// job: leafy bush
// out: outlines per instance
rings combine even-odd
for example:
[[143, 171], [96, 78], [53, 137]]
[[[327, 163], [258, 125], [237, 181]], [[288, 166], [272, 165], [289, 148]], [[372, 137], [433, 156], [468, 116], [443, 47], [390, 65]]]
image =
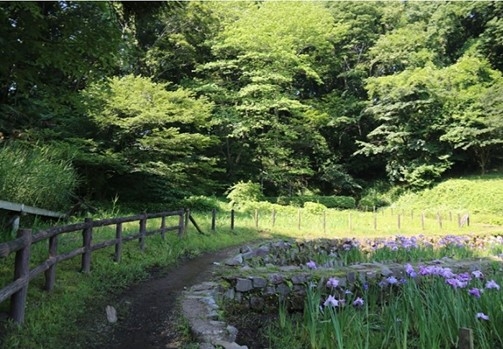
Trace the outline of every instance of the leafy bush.
[[443, 173], [449, 168], [448, 164], [437, 163], [435, 164], [421, 165], [409, 170], [405, 171], [404, 178], [409, 185], [412, 189], [422, 189], [430, 187], [440, 180]]
[[293, 196], [291, 197], [278, 197], [277, 204], [284, 205], [290, 205], [294, 206], [301, 207], [307, 202], [315, 202], [323, 205], [328, 208], [345, 209], [352, 209], [356, 207], [356, 201], [353, 197], [345, 196]]
[[229, 199], [232, 206], [239, 206], [244, 204], [248, 202], [255, 202], [263, 200], [264, 198], [260, 184], [251, 182], [251, 181], [246, 182], [240, 181], [229, 189], [228, 193], [226, 197]]
[[360, 200], [359, 199], [358, 208], [363, 209], [370, 209], [383, 207], [391, 205], [390, 204], [389, 200], [382, 194], [373, 189], [370, 189]]
[[317, 214], [323, 213], [327, 208], [327, 207], [322, 204], [318, 203], [310, 202], [305, 202], [303, 206], [304, 208], [308, 213]]
[[191, 196], [186, 198], [181, 201], [181, 205], [185, 208], [192, 210], [190, 211], [206, 212], [211, 211], [215, 208], [218, 212], [222, 209], [221, 205], [221, 201], [215, 197], [199, 196]]
[[0, 148], [0, 197], [5, 200], [51, 210], [64, 211], [68, 210], [71, 203], [72, 194], [78, 183], [76, 173], [69, 160], [64, 158], [63, 154], [56, 149], [48, 146], [34, 147], [19, 143], [13, 143]]

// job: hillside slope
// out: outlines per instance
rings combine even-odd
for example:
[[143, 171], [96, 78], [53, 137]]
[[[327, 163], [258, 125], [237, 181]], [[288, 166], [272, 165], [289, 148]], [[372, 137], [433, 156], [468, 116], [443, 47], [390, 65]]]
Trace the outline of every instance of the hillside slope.
[[468, 211], [476, 214], [503, 215], [503, 174], [486, 176], [470, 177], [455, 179], [450, 179], [443, 182], [432, 188], [416, 193], [409, 193], [401, 196], [397, 201], [393, 203], [393, 207], [432, 211], [435, 210], [453, 210]]

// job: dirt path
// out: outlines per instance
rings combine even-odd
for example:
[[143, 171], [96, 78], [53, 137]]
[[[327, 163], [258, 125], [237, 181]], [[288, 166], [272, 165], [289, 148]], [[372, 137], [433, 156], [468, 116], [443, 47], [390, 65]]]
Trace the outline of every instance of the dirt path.
[[220, 262], [239, 252], [239, 247], [233, 247], [217, 252], [204, 254], [182, 263], [166, 272], [160, 272], [151, 279], [131, 287], [117, 299], [113, 305], [117, 308], [118, 322], [104, 330], [107, 333], [102, 333], [100, 343], [94, 343], [93, 348], [124, 349], [179, 349], [181, 345], [180, 341], [183, 335], [177, 321], [178, 317], [177, 298], [184, 289], [201, 282], [210, 280], [214, 269], [214, 262]]

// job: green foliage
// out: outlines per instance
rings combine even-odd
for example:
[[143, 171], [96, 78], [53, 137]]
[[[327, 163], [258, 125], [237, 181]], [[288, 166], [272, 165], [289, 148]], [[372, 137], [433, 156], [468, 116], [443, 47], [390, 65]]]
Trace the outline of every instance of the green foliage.
[[232, 186], [228, 191], [226, 198], [230, 200], [231, 206], [236, 206], [238, 207], [249, 202], [253, 202], [262, 201], [264, 197], [262, 191], [260, 184], [251, 182], [251, 181], [246, 182], [240, 181]]
[[174, 201], [192, 195], [222, 194], [222, 189], [240, 181], [260, 182], [266, 195], [290, 195], [310, 188], [323, 195], [361, 195], [360, 183], [383, 179], [415, 189], [427, 187], [462, 167], [468, 173], [478, 168], [482, 173], [501, 165], [502, 126], [501, 121], [502, 22], [503, 5], [491, 2], [445, 2], [441, 3], [389, 2], [277, 2], [273, 1], [215, 2], [208, 1], [138, 5], [131, 2], [5, 2], [0, 4], [0, 31], [2, 35], [0, 73], [0, 139], [18, 139], [72, 149], [73, 164], [82, 179], [79, 195], [106, 201], [118, 194], [122, 201]]
[[[234, 174], [241, 167], [245, 177], [253, 177], [277, 191], [297, 190], [305, 187], [306, 182], [317, 173], [310, 164], [310, 158], [314, 153], [328, 154], [326, 140], [320, 134], [320, 124], [313, 116], [317, 113], [304, 101], [310, 96], [310, 88], [323, 84], [321, 76], [330, 53], [330, 13], [318, 3], [299, 3], [292, 7], [285, 3], [265, 2], [257, 6], [249, 2], [236, 21], [229, 22], [212, 42], [212, 49], [217, 59], [201, 66], [197, 70], [205, 74], [207, 82], [200, 87], [201, 91], [205, 91], [216, 104], [219, 129], [223, 131], [226, 142], [222, 144], [228, 171]], [[256, 155], [249, 158], [247, 164], [241, 165], [243, 157], [250, 152]]]
[[0, 130], [6, 138], [17, 138], [20, 132], [36, 140], [43, 138], [46, 133], [57, 138], [61, 130], [66, 128], [69, 121], [79, 116], [75, 108], [78, 103], [78, 91], [85, 87], [87, 83], [97, 80], [110, 73], [119, 65], [120, 57], [125, 51], [119, 49], [121, 37], [120, 27], [114, 19], [113, 7], [103, 2], [76, 2], [72, 3], [60, 2], [5, 2], [0, 5], [0, 31], [2, 35], [2, 43], [0, 53], [3, 58], [0, 64], [0, 111], [2, 115], [0, 122]]
[[201, 212], [209, 212], [213, 210], [221, 211], [223, 208], [223, 204], [222, 200], [215, 197], [199, 196], [191, 196], [180, 201], [180, 205], [184, 208], [188, 208], [192, 211]]
[[[120, 194], [125, 190], [126, 195], [119, 195], [125, 197], [132, 187], [142, 191], [133, 195], [128, 199], [133, 200], [143, 197], [143, 201], [168, 201], [174, 197], [182, 197], [189, 193], [197, 193], [212, 186], [211, 175], [215, 170], [213, 158], [202, 155], [204, 150], [214, 144], [214, 139], [206, 134], [205, 130], [209, 126], [211, 105], [205, 98], [198, 98], [189, 90], [180, 88], [170, 91], [167, 84], [153, 83], [151, 79], [129, 75], [121, 78], [112, 78], [106, 82], [90, 86], [83, 94], [88, 112], [98, 129], [97, 133], [93, 135], [96, 147], [90, 150], [88, 166], [106, 166], [110, 176], [118, 183], [113, 189]], [[101, 156], [107, 156], [116, 160], [105, 164], [99, 160]], [[143, 188], [133, 184], [145, 181]], [[125, 189], [124, 183], [129, 183], [129, 187]], [[98, 163], [92, 163], [95, 157]]]
[[305, 202], [303, 206], [306, 212], [313, 214], [319, 214], [324, 212], [327, 208], [327, 207], [322, 204], [313, 202]]
[[282, 205], [293, 205], [298, 207], [302, 207], [305, 203], [310, 202], [318, 203], [328, 208], [345, 209], [352, 209], [356, 207], [356, 202], [354, 198], [349, 196], [321, 196], [314, 195], [310, 196], [300, 196], [282, 197], [278, 197], [277, 202]]
[[65, 212], [69, 210], [73, 195], [78, 183], [77, 175], [71, 164], [70, 159], [64, 157], [58, 149], [47, 146], [31, 146], [15, 142], [0, 146], [0, 197], [5, 200], [46, 209]]
[[365, 210], [384, 207], [389, 205], [390, 202], [384, 193], [379, 192], [376, 188], [371, 188], [366, 191], [364, 195], [362, 196], [358, 202], [358, 208], [361, 209], [365, 209]]
[[278, 205], [276, 205], [266, 201], [247, 201], [237, 206], [238, 211], [244, 213], [246, 213], [252, 215], [257, 211], [261, 213], [271, 213], [274, 209], [274, 211], [278, 212]]

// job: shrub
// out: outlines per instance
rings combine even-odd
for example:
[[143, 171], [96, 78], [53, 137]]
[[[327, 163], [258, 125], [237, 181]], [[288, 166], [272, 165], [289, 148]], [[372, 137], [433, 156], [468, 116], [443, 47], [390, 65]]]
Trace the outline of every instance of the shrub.
[[264, 198], [260, 184], [251, 182], [251, 181], [246, 182], [240, 181], [229, 189], [228, 193], [226, 197], [229, 199], [232, 206], [239, 206], [244, 204], [248, 202], [255, 202], [260, 201]]
[[220, 202], [217, 197], [197, 196], [191, 196], [186, 198], [181, 201], [181, 205], [185, 208], [192, 210], [190, 211], [206, 212], [211, 211], [215, 209], [220, 212], [221, 208]]
[[286, 205], [290, 205], [294, 206], [301, 207], [307, 202], [313, 202], [321, 204], [328, 208], [345, 209], [352, 209], [356, 207], [356, 201], [353, 197], [345, 196], [318, 196], [315, 195], [311, 196], [302, 196], [282, 197], [278, 197], [277, 204]]
[[324, 212], [327, 208], [327, 207], [322, 204], [318, 203], [310, 202], [305, 202], [303, 207], [306, 211], [307, 212], [313, 214], [319, 214]]

